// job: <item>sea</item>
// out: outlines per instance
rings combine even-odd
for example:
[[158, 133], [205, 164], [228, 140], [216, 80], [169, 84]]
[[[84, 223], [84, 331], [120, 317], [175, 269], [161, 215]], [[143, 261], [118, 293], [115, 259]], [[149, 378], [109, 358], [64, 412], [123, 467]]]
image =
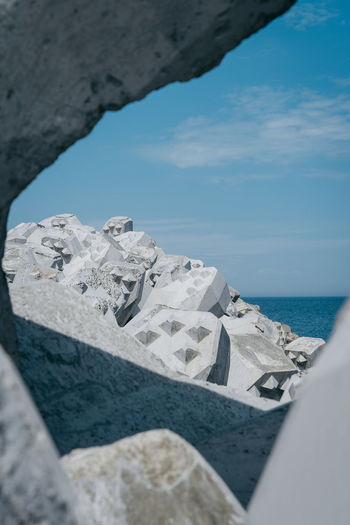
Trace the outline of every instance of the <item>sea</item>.
[[287, 324], [291, 327], [293, 332], [301, 336], [316, 337], [320, 337], [327, 340], [331, 334], [337, 314], [347, 297], [247, 297], [241, 298], [251, 304], [256, 304], [260, 306], [262, 313], [274, 321], [279, 321]]

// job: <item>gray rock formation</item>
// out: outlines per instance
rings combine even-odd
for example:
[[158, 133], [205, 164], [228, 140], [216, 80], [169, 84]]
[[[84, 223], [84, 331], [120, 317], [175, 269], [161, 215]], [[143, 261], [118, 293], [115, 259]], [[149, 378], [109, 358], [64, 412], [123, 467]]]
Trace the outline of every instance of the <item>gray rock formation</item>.
[[[26, 317], [28, 304], [32, 302], [25, 290], [21, 304], [19, 288], [49, 280], [57, 286], [69, 288], [80, 294], [82, 299], [94, 307], [111, 325], [110, 335], [114, 333], [117, 325], [122, 326], [142, 344], [144, 356], [157, 355], [168, 369], [190, 377], [228, 386], [229, 390], [250, 392], [257, 396], [287, 402], [295, 397], [296, 388], [324, 340], [297, 337], [285, 324], [273, 322], [261, 313], [257, 305], [251, 305], [241, 300], [238, 292], [228, 286], [216, 268], [206, 268], [202, 261], [196, 261], [183, 256], [165, 254], [146, 233], [132, 231], [132, 220], [127, 217], [114, 217], [105, 223], [101, 233], [88, 226], [83, 226], [74, 214], [61, 214], [36, 223], [20, 224], [8, 233], [3, 264], [20, 315]], [[102, 323], [99, 317], [89, 322], [82, 303], [75, 299], [77, 311], [72, 313], [66, 327], [53, 323], [62, 300], [57, 297], [56, 306], [50, 311], [51, 321], [46, 310], [40, 318], [40, 304], [33, 305], [33, 320], [70, 337], [74, 337], [70, 330], [79, 316], [92, 326]], [[88, 329], [82, 341], [102, 350], [106, 348], [105, 336], [99, 341]], [[36, 291], [46, 297], [57, 292], [43, 286]], [[138, 359], [137, 364], [144, 366], [143, 360]], [[130, 352], [130, 360], [138, 353]], [[104, 333], [108, 333], [109, 327], [105, 324]], [[300, 371], [297, 382], [293, 376]], [[286, 342], [296, 338], [293, 342], [286, 346]]]
[[[349, 407], [350, 386], [349, 382], [350, 358], [350, 304], [349, 299], [340, 314], [333, 335], [323, 351], [303, 388], [302, 396], [292, 409], [282, 430], [275, 448], [259, 483], [249, 510], [249, 525], [278, 525], [283, 515], [283, 525], [327, 525], [331, 523], [335, 525], [343, 525], [349, 521], [348, 502], [348, 475], [350, 467], [350, 441], [348, 437], [350, 432]], [[299, 503], [291, 505], [291, 501]]]
[[230, 360], [230, 370], [228, 380], [228, 386], [239, 389], [252, 391], [256, 395], [275, 399], [279, 400], [282, 396], [285, 389], [286, 380], [299, 371], [292, 362], [284, 353], [279, 346], [275, 345], [266, 338], [261, 335], [234, 335], [230, 334], [231, 347]]
[[209, 312], [185, 311], [164, 308], [159, 311], [155, 308], [150, 315], [146, 318], [140, 314], [125, 326], [125, 330], [133, 335], [146, 346], [148, 350], [162, 359], [169, 367], [178, 372], [183, 373], [189, 377], [226, 385], [230, 367], [230, 340], [224, 327], [218, 318]]
[[224, 425], [216, 435], [211, 436], [200, 442], [196, 443], [196, 449], [209, 461], [211, 465], [226, 483], [245, 508], [247, 506], [254, 491], [256, 484], [260, 477], [266, 461], [269, 456], [277, 435], [289, 410], [289, 405], [285, 404], [274, 409], [265, 412], [232, 428], [228, 428]]
[[[24, 379], [61, 453], [66, 453], [75, 448], [105, 445], [132, 434], [155, 428], [168, 428], [179, 434], [195, 446], [225, 433], [239, 436], [243, 424], [271, 413], [270, 408], [277, 406], [277, 402], [255, 397], [247, 393], [222, 386], [191, 379], [170, 370], [139, 342], [116, 325], [110, 323], [74, 290], [62, 288], [59, 284], [46, 279], [23, 287], [11, 287], [17, 335]], [[277, 413], [271, 417], [276, 424], [254, 426], [254, 436], [263, 444], [255, 451], [251, 450], [249, 461], [255, 464], [255, 479], [258, 479], [282, 420]], [[249, 481], [251, 468], [239, 472], [240, 482], [244, 490], [240, 495], [244, 504], [248, 501], [256, 481]], [[222, 457], [227, 461], [231, 445], [229, 440], [221, 445]], [[216, 456], [216, 449], [205, 448], [204, 454], [209, 464]], [[244, 462], [244, 448], [237, 453], [235, 461]]]
[[[97, 348], [112, 352], [114, 342], [116, 355], [130, 360], [141, 366], [148, 366], [156, 372], [165, 373], [173, 371], [191, 378], [228, 386], [228, 391], [249, 392], [256, 396], [286, 402], [295, 398], [297, 388], [324, 340], [295, 336], [287, 325], [273, 322], [261, 313], [258, 305], [251, 305], [241, 300], [238, 292], [228, 286], [216, 268], [206, 268], [202, 261], [196, 261], [183, 256], [165, 254], [146, 233], [132, 231], [132, 220], [127, 217], [114, 217], [105, 223], [101, 233], [88, 226], [83, 226], [74, 214], [62, 214], [34, 223], [21, 224], [8, 232], [3, 264], [19, 315]], [[129, 342], [124, 346], [130, 348], [129, 353], [118, 351], [123, 346], [120, 333], [115, 330], [121, 325], [143, 345], [138, 348]], [[81, 295], [80, 299], [66, 293], [60, 298], [53, 286], [65, 287]], [[49, 307], [47, 311], [29, 297], [31, 293], [47, 299]], [[88, 303], [104, 316], [104, 325], [99, 316], [89, 314], [85, 307]], [[165, 365], [164, 371], [152, 366], [152, 355], [155, 362], [156, 355]], [[89, 327], [81, 337], [78, 328], [82, 322]], [[67, 298], [67, 309], [61, 313], [63, 297]], [[34, 288], [43, 281], [51, 281], [51, 285]], [[51, 297], [57, 296], [56, 302], [51, 306]], [[296, 338], [293, 342], [286, 346], [286, 342]], [[65, 319], [66, 325], [62, 325], [61, 319]]]
[[151, 292], [145, 302], [144, 308], [150, 308], [159, 305], [165, 305], [171, 308], [188, 311], [198, 311], [211, 312], [218, 317], [224, 314], [230, 301], [230, 297], [228, 287], [223, 278], [216, 268], [195, 268], [178, 276], [176, 280], [172, 280], [167, 284], [161, 287], [155, 287]]
[[30, 525], [77, 525], [71, 492], [67, 479], [57, 460], [57, 454], [49, 436], [16, 370], [8, 357], [0, 346], [0, 507], [1, 525], [17, 525], [21, 524]]
[[316, 359], [319, 355], [323, 348], [325, 344], [324, 340], [320, 338], [316, 338], [300, 337], [285, 346], [285, 350], [286, 354], [300, 369], [304, 370], [314, 365]]
[[[117, 324], [112, 325], [101, 315], [82, 297], [76, 291], [61, 287], [50, 280], [43, 280], [39, 282], [32, 282], [25, 286], [11, 287], [11, 298], [16, 324], [18, 314], [26, 321], [56, 332], [62, 336], [78, 341], [83, 347], [87, 345], [97, 348], [112, 356], [125, 358], [143, 368], [165, 375], [172, 373], [159, 358], [150, 352], [145, 352], [142, 344], [135, 338], [119, 328]], [[43, 357], [49, 360], [54, 360], [60, 354], [62, 360], [73, 365], [76, 348], [67, 346], [60, 347], [59, 339], [55, 345], [46, 341], [43, 336], [41, 343], [41, 350], [45, 349]], [[28, 345], [26, 351], [30, 353], [30, 333], [16, 333], [19, 339], [23, 338]], [[33, 351], [40, 346], [39, 341], [32, 345]], [[89, 365], [93, 367], [93, 358]], [[80, 363], [75, 363], [78, 367]]]
[[62, 463], [72, 483], [76, 496], [82, 522], [87, 525], [107, 525], [117, 523], [123, 525], [151, 524], [156, 525], [209, 525], [219, 523], [230, 525], [244, 525], [245, 512], [240, 504], [215, 472], [206, 462], [197, 451], [177, 435], [167, 430], [155, 430], [121, 440], [108, 446], [77, 450], [62, 459]]

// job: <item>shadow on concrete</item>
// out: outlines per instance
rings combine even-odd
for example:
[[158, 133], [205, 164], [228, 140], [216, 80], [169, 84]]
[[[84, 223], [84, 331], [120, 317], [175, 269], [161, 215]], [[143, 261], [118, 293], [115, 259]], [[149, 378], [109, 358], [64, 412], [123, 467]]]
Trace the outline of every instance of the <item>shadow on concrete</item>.
[[73, 449], [104, 445], [139, 432], [157, 428], [167, 428], [179, 434], [196, 447], [223, 478], [243, 504], [247, 505], [287, 411], [285, 406], [269, 412], [264, 412], [196, 385], [170, 379], [45, 327], [15, 315], [15, 324], [19, 348], [22, 375], [51, 434], [60, 453], [64, 454]]

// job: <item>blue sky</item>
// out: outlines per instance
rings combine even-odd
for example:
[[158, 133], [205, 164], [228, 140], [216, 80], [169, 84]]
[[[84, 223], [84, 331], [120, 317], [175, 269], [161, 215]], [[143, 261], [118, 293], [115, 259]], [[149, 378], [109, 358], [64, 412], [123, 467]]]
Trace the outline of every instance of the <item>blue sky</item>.
[[31, 184], [13, 204], [9, 220], [9, 228], [20, 222], [35, 221], [57, 213], [75, 212], [82, 222], [100, 228], [110, 216], [127, 215], [133, 218], [135, 229], [147, 231], [166, 252], [184, 254], [217, 267], [231, 285], [239, 289], [243, 296], [350, 295], [350, 5], [346, 0], [308, 1], [299, 1], [291, 11], [248, 39], [225, 57], [220, 66], [198, 79], [168, 86], [118, 112], [106, 114], [90, 135], [73, 146]]

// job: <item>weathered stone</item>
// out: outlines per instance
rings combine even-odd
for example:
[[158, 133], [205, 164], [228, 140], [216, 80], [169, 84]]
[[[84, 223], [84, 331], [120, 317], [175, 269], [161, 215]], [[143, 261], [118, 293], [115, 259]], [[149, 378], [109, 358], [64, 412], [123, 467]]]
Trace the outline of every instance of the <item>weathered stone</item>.
[[279, 344], [280, 340], [280, 334], [274, 322], [259, 312], [253, 310], [248, 312], [242, 317], [236, 317], [224, 315], [220, 318], [227, 331], [230, 335], [245, 335], [252, 334], [261, 335], [268, 339], [275, 344]]
[[0, 498], [0, 516], [2, 525], [72, 525], [77, 524], [73, 507], [73, 500], [68, 482], [58, 461], [58, 457], [55, 449], [19, 375], [0, 345], [0, 481], [1, 485]]
[[242, 317], [248, 313], [249, 312], [254, 311], [259, 312], [261, 308], [257, 305], [252, 305], [244, 301], [240, 298], [237, 298], [235, 302], [235, 307], [237, 314], [238, 317]]
[[151, 268], [157, 259], [157, 253], [155, 247], [155, 242], [148, 235], [143, 232], [137, 232], [129, 231], [114, 238], [114, 242], [123, 255], [125, 261], [137, 265], [141, 265], [146, 269]]
[[59, 154], [76, 140], [88, 133], [107, 109], [119, 109], [129, 102], [143, 97], [151, 91], [176, 80], [188, 80], [203, 73], [218, 64], [227, 51], [237, 46], [241, 40], [265, 25], [292, 5], [293, 0], [270, 0], [263, 2], [253, 0], [231, 4], [228, 0], [199, 4], [194, 0], [175, 6], [169, 1], [152, 4], [121, 2], [106, 0], [88, 5], [78, 0], [63, 6], [41, 1], [29, 5], [6, 0], [1, 3], [1, 30], [2, 70], [7, 72], [0, 83], [1, 99], [7, 102], [1, 106], [2, 142], [0, 165], [3, 176], [3, 191], [0, 198], [0, 208], [8, 205], [24, 186], [45, 166], [49, 165]]
[[137, 306], [141, 295], [144, 279], [144, 268], [124, 262], [118, 264], [114, 263], [106, 262], [99, 268], [92, 268], [88, 270], [82, 270], [72, 274], [71, 276], [60, 281], [60, 284], [76, 289], [97, 309], [111, 320], [117, 321], [120, 326], [124, 325], [128, 320]]
[[168, 428], [180, 434], [194, 445], [218, 433], [224, 422], [226, 431], [277, 405], [275, 401], [259, 398], [224, 386], [191, 379], [173, 372], [139, 342], [117, 326], [112, 326], [77, 293], [51, 281], [43, 281], [20, 288], [10, 288], [16, 317], [15, 321], [24, 378], [60, 451], [66, 453], [75, 448], [107, 444], [131, 434], [154, 428]]
[[[18, 362], [18, 353], [16, 345], [16, 337], [13, 322], [12, 308], [8, 292], [8, 284], [0, 263], [0, 343], [17, 364]], [[8, 212], [8, 208], [2, 210], [0, 205], [0, 259], [2, 259], [4, 254], [4, 242], [6, 235], [6, 225]]]
[[149, 272], [148, 280], [152, 286], [159, 288], [163, 287], [178, 279], [180, 275], [186, 273], [192, 269], [191, 260], [185, 256], [165, 254], [159, 257]]
[[236, 302], [240, 297], [240, 292], [239, 292], [230, 286], [229, 285], [229, 290], [232, 301], [232, 302]]
[[[31, 283], [21, 287], [11, 287], [11, 297], [14, 313], [28, 320], [32, 323], [53, 330], [53, 340], [56, 333], [71, 338], [80, 343], [83, 352], [84, 345], [88, 344], [115, 356], [126, 358], [144, 367], [166, 375], [168, 370], [161, 360], [150, 352], [144, 352], [143, 346], [133, 337], [121, 329], [116, 325], [112, 325], [105, 320], [102, 315], [95, 311], [85, 299], [75, 291], [48, 280], [43, 280], [36, 283]], [[77, 366], [80, 358], [78, 350], [73, 346], [60, 349], [59, 337], [55, 345], [44, 341], [35, 343], [47, 352], [42, 357], [53, 360], [56, 352], [62, 351], [62, 358], [68, 362], [72, 359]], [[27, 334], [18, 334], [19, 338], [23, 337], [24, 344], [30, 342], [29, 330]], [[90, 356], [90, 365], [93, 366], [93, 356]], [[29, 346], [26, 351], [30, 351]]]
[[285, 350], [286, 354], [299, 368], [304, 369], [309, 368], [314, 365], [315, 360], [320, 353], [326, 343], [322, 338], [300, 337], [285, 346]]
[[229, 525], [243, 525], [245, 516], [244, 510], [238, 501], [215, 472], [193, 447], [177, 435], [167, 430], [155, 430], [127, 438], [107, 446], [73, 451], [62, 459], [62, 463], [73, 485], [75, 492], [82, 522], [88, 525], [96, 525], [117, 523], [123, 525], [137, 525], [141, 523], [156, 525], [211, 525], [215, 523], [221, 523]]
[[289, 358], [287, 358], [282, 349], [261, 335], [235, 335], [229, 334], [231, 343], [230, 362], [230, 370], [227, 385], [231, 387], [247, 390], [251, 390], [257, 395], [279, 400], [284, 392], [280, 387], [287, 378], [299, 371]]
[[144, 307], [150, 308], [158, 304], [181, 310], [210, 312], [219, 317], [225, 312], [230, 301], [230, 297], [227, 285], [223, 278], [216, 268], [197, 268], [180, 275], [177, 279], [164, 287], [154, 288], [147, 298]]
[[[348, 301], [340, 312], [333, 334], [322, 352], [303, 387], [300, 397], [296, 402], [283, 428], [258, 485], [249, 509], [249, 525], [279, 525], [283, 516], [283, 525], [294, 525], [298, 523], [310, 525], [341, 525], [347, 523], [349, 518], [348, 503], [348, 480], [350, 468], [350, 430], [349, 409], [350, 387], [349, 377], [350, 369], [350, 302]], [[290, 502], [299, 502], [298, 506]]]
[[222, 324], [213, 314], [206, 312], [189, 312], [177, 310], [162, 309], [157, 314], [155, 309], [154, 315], [146, 318], [136, 316], [130, 324], [126, 325], [125, 330], [133, 335], [146, 346], [148, 350], [156, 355], [171, 368], [192, 378], [205, 380], [220, 384], [226, 384], [229, 370], [230, 358], [230, 340]]
[[129, 217], [120, 216], [116, 217], [111, 217], [105, 224], [102, 229], [102, 233], [106, 236], [111, 240], [113, 240], [121, 234], [129, 231], [133, 231], [133, 221]]
[[262, 472], [280, 429], [291, 405], [286, 404], [260, 414], [250, 420], [229, 429], [224, 425], [216, 435], [209, 437], [202, 442], [196, 443], [196, 448], [206, 459], [210, 458], [210, 464], [222, 478], [242, 504], [246, 508], [254, 491], [257, 482]]
[[284, 323], [279, 322], [275, 322], [275, 325], [279, 333], [279, 345], [284, 346], [297, 339], [298, 335], [292, 332], [292, 330], [290, 326]]

